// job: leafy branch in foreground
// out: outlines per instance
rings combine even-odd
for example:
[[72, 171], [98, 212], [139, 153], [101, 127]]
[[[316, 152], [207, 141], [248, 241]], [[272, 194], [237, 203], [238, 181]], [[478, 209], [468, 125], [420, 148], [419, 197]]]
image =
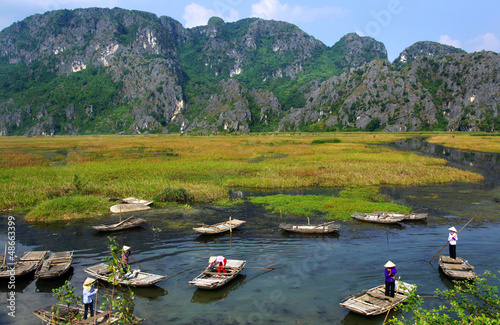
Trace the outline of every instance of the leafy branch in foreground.
[[406, 312], [413, 311], [413, 320], [407, 320], [403, 315], [399, 319], [394, 317], [387, 323], [396, 325], [411, 324], [421, 325], [428, 324], [500, 324], [500, 300], [498, 294], [498, 287], [491, 284], [490, 282], [498, 282], [497, 275], [485, 270], [485, 273], [472, 281], [456, 281], [456, 286], [452, 289], [442, 291], [438, 289], [435, 292], [438, 297], [443, 299], [447, 302], [438, 307], [428, 310], [422, 307], [424, 299], [412, 292], [406, 304], [397, 308]]
[[116, 295], [116, 289], [122, 286], [119, 283], [119, 279], [125, 276], [126, 272], [121, 264], [121, 257], [122, 251], [117, 244], [115, 237], [108, 237], [110, 241], [109, 247], [111, 255], [105, 258], [105, 261], [109, 262], [108, 268], [111, 272], [108, 278], [108, 282], [112, 284], [112, 291], [103, 295], [104, 300], [102, 303], [101, 308], [109, 307], [109, 314], [114, 316], [114, 321], [119, 323], [134, 324], [139, 323], [133, 313], [133, 304], [132, 300], [134, 296], [134, 292], [128, 287], [124, 287], [125, 292], [121, 295]]

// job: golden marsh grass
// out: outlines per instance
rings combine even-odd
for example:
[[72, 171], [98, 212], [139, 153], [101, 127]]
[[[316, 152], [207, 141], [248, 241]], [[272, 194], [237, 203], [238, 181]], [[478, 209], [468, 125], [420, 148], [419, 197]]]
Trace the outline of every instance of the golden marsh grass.
[[[478, 182], [483, 179], [480, 175], [448, 167], [444, 159], [430, 158], [393, 150], [376, 144], [391, 142], [416, 135], [415, 134], [349, 133], [333, 134], [301, 134], [214, 136], [205, 137], [169, 135], [107, 136], [4, 137], [0, 145], [0, 210], [28, 208], [57, 197], [79, 194], [105, 198], [134, 196], [150, 199], [167, 187], [186, 189], [196, 202], [212, 202], [228, 199], [228, 187], [279, 188], [367, 186], [408, 186], [442, 184], [454, 182]], [[339, 143], [312, 144], [313, 140], [335, 139], [340, 139]], [[75, 174], [81, 183], [74, 184]]]
[[434, 135], [427, 139], [428, 142], [438, 144], [445, 146], [450, 147], [467, 150], [487, 152], [500, 153], [500, 134], [498, 133], [493, 134], [455, 133], [443, 133], [445, 134]]

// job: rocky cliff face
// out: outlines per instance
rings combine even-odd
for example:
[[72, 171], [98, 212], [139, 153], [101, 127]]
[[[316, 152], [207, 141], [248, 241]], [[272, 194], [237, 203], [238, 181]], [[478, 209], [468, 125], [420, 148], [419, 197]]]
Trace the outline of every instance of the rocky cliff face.
[[353, 69], [348, 73], [329, 79], [308, 94], [309, 100], [304, 108], [296, 109], [279, 122], [279, 131], [304, 129], [303, 125], [308, 125], [307, 129], [320, 131], [325, 130], [333, 131], [348, 128], [368, 130], [405, 131], [427, 130], [437, 128], [452, 131], [460, 130], [465, 131], [491, 130], [498, 126], [494, 121], [500, 122], [499, 115], [499, 100], [497, 96], [500, 87], [497, 82], [500, 77], [500, 58], [498, 54], [490, 52], [469, 54], [454, 54], [442, 56], [425, 56], [417, 58], [404, 69], [397, 69], [385, 60], [375, 60], [358, 69]]
[[419, 42], [407, 48], [393, 64], [389, 63], [384, 45], [369, 37], [347, 34], [332, 47], [328, 47], [291, 24], [252, 18], [226, 24], [221, 18], [212, 18], [206, 26], [187, 29], [173, 19], [138, 11], [94, 8], [56, 11], [29, 17], [0, 32], [0, 135], [70, 134], [160, 132], [190, 132], [203, 133], [308, 130], [343, 130], [348, 129], [402, 131], [428, 129], [467, 130], [499, 130], [498, 95], [499, 54], [489, 52], [468, 54], [461, 50], [431, 42]]
[[425, 56], [430, 56], [462, 53], [462, 54], [466, 53], [464, 50], [451, 46], [429, 41], [420, 41], [408, 47], [394, 60], [393, 64], [396, 66], [402, 66], [413, 61], [417, 58]]

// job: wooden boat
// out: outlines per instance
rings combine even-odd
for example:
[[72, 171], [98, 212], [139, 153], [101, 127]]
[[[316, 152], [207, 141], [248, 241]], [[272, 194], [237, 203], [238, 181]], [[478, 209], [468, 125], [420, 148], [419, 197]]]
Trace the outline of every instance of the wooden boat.
[[118, 222], [103, 224], [92, 226], [93, 229], [100, 231], [115, 231], [132, 228], [137, 227], [146, 222], [146, 220], [142, 218], [138, 218], [132, 219], [135, 217], [131, 217], [119, 222]]
[[[62, 305], [53, 305], [41, 308], [34, 311], [33, 314], [42, 320], [43, 324], [51, 325], [66, 324], [94, 324], [94, 319], [97, 324], [102, 324], [107, 317], [108, 312], [101, 311], [97, 311], [94, 317], [88, 317], [87, 320], [83, 320], [84, 309], [82, 308], [71, 306], [70, 307]], [[76, 319], [76, 315], [81, 315], [81, 320]]]
[[66, 251], [62, 252], [58, 252], [50, 253], [46, 259], [42, 263], [41, 267], [35, 272], [35, 277], [42, 279], [48, 279], [55, 278], [61, 276], [67, 272], [70, 268], [73, 260], [73, 251]]
[[14, 263], [8, 266], [4, 266], [0, 267], [0, 278], [9, 278], [13, 275], [16, 277], [27, 275], [36, 270], [40, 266], [47, 255], [50, 251], [32, 251], [30, 252], [26, 252]]
[[448, 256], [440, 255], [439, 260], [439, 264], [440, 268], [444, 274], [455, 280], [467, 280], [472, 279], [477, 277], [477, 273], [475, 271], [474, 267], [466, 260], [460, 257], [453, 259]]
[[356, 213], [352, 214], [352, 217], [358, 220], [363, 221], [377, 223], [383, 223], [387, 224], [400, 222], [400, 221], [404, 220], [404, 215], [393, 215], [383, 212], [373, 212], [371, 213]]
[[201, 227], [196, 227], [192, 229], [203, 234], [216, 234], [226, 232], [236, 228], [245, 223], [246, 223], [246, 221], [235, 219], [231, 219], [231, 220], [219, 223], [212, 225], [204, 225]]
[[427, 218], [428, 216], [428, 214], [426, 213], [408, 213], [404, 214], [404, 220], [423, 220]]
[[[131, 278], [121, 277], [117, 279], [120, 285], [134, 286], [139, 287], [151, 286], [161, 281], [167, 277], [167, 276], [156, 275], [136, 270], [137, 274]], [[84, 272], [94, 277], [103, 281], [109, 282], [107, 278], [111, 275], [111, 271], [109, 271], [108, 264], [102, 263], [97, 265], [84, 269]]]
[[278, 226], [286, 231], [297, 233], [321, 234], [331, 233], [336, 231], [341, 227], [338, 225], [334, 225], [334, 222], [330, 222], [317, 225], [297, 225], [282, 223]]
[[341, 301], [340, 306], [345, 307], [356, 313], [368, 316], [378, 315], [384, 313], [402, 303], [407, 299], [410, 292], [416, 286], [404, 282], [396, 281], [395, 288], [395, 298], [385, 296], [385, 284], [359, 293], [351, 296]]
[[235, 278], [239, 274], [240, 274], [247, 262], [243, 260], [230, 260], [228, 259], [226, 263], [225, 270], [227, 272], [221, 273], [217, 273], [217, 266], [213, 266], [210, 268], [208, 268], [196, 277], [188, 283], [194, 285], [201, 289], [212, 290], [220, 287], [226, 284]]
[[144, 204], [137, 204], [133, 203], [131, 204], [117, 204], [110, 207], [110, 211], [113, 213], [124, 213], [142, 211], [151, 209], [150, 207]]
[[122, 201], [128, 204], [142, 204], [147, 206], [148, 205], [152, 204], [154, 202], [151, 200], [146, 200], [138, 198], [133, 197], [129, 197], [127, 198], [123, 198]]
[[[109, 311], [96, 310], [94, 317], [89, 317], [85, 320], [83, 320], [84, 308], [72, 306], [56, 305], [53, 305], [41, 308], [34, 311], [33, 314], [42, 320], [43, 324], [49, 325], [70, 324], [109, 324], [118, 323], [118, 319], [114, 315], [108, 320]], [[135, 317], [136, 322], [140, 322], [144, 320], [137, 317]], [[76, 319], [77, 315], [81, 315], [81, 319]]]

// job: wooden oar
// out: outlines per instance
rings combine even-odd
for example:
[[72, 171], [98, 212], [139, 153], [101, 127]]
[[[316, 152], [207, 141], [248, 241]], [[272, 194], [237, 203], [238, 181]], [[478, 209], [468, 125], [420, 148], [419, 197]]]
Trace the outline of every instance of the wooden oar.
[[130, 257], [135, 261], [133, 262], [137, 263], [144, 273], [145, 272], [146, 272], [142, 266], [130, 255]]
[[120, 222], [115, 225], [109, 226], [112, 227], [116, 227], [120, 225], [133, 218], [135, 216], [132, 216]]
[[[450, 243], [448, 241], [439, 251], [429, 262], [430, 264], [434, 258]], [[460, 230], [460, 231], [457, 232], [457, 235], [472, 221], [475, 217], [471, 218]]]
[[332, 222], [329, 222], [317, 225], [316, 227], [315, 225], [315, 229], [317, 227], [322, 227], [335, 223], [335, 221], [330, 221]]

